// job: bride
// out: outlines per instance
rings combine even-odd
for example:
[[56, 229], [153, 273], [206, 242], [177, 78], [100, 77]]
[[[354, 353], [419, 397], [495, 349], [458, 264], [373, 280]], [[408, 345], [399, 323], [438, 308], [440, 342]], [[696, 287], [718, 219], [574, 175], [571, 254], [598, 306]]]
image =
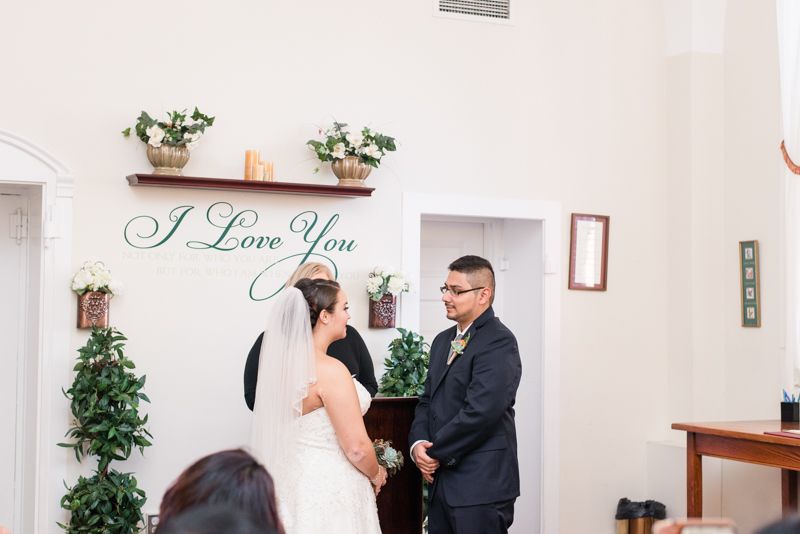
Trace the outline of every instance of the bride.
[[344, 364], [325, 354], [329, 344], [344, 337], [348, 318], [346, 295], [335, 281], [302, 279], [280, 293], [268, 320], [261, 351], [251, 437], [252, 449], [275, 479], [279, 513], [288, 534], [336, 533], [381, 534], [375, 498], [386, 481], [386, 470], [379, 465], [363, 421], [371, 399], [369, 392], [352, 378]]

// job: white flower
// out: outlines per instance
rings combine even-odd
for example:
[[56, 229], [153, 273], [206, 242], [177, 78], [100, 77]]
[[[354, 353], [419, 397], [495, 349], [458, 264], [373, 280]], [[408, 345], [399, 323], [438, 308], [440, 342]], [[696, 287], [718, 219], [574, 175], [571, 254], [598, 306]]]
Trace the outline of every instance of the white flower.
[[387, 289], [394, 296], [398, 295], [407, 289], [405, 281], [401, 278], [394, 276], [390, 278]]
[[345, 157], [346, 156], [345, 151], [345, 146], [343, 143], [339, 143], [335, 145], [334, 144], [333, 150], [331, 153], [332, 156], [340, 159]]
[[346, 136], [347, 141], [353, 146], [357, 147], [363, 144], [365, 138], [361, 134], [357, 133], [348, 133]]
[[390, 266], [386, 266], [381, 268], [383, 270], [379, 271], [376, 270], [376, 272], [379, 272], [382, 277], [386, 278], [395, 274], [396, 272], [394, 268]]
[[72, 290], [78, 291], [82, 290], [88, 286], [92, 284], [93, 280], [92, 274], [86, 270], [82, 269], [74, 276], [72, 286]]
[[367, 289], [368, 293], [373, 294], [379, 292], [384, 281], [382, 277], [378, 276], [373, 276], [368, 278], [367, 283]]
[[[183, 121], [183, 125], [189, 128], [191, 128], [192, 125], [196, 123], [191, 117], [187, 116], [185, 120]], [[200, 122], [198, 121], [197, 121], [198, 123]]]
[[186, 144], [187, 150], [191, 151], [198, 146], [199, 140], [202, 135], [200, 131], [196, 131], [198, 132], [192, 133], [188, 132], [184, 134], [184, 138], [190, 140]]
[[153, 126], [146, 129], [146, 135], [150, 137], [148, 144], [152, 145], [153, 147], [157, 148], [161, 146], [161, 142], [165, 136], [165, 132], [157, 126]]
[[380, 159], [381, 155], [381, 153], [378, 147], [374, 144], [370, 144], [370, 145], [365, 147], [363, 152], [368, 156], [378, 159]]
[[109, 290], [112, 294], [116, 296], [121, 294], [123, 290], [123, 286], [122, 282], [117, 279], [111, 279], [107, 285]]

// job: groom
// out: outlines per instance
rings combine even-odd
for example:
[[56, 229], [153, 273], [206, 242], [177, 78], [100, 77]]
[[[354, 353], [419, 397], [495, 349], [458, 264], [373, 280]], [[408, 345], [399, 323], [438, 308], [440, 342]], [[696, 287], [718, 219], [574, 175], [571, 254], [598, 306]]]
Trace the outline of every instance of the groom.
[[458, 324], [438, 334], [432, 344], [428, 374], [409, 435], [412, 458], [429, 483], [428, 530], [432, 534], [471, 534], [506, 533], [513, 520], [514, 501], [520, 494], [516, 434], [513, 408], [521, 374], [521, 363], [515, 337], [495, 316], [491, 305], [494, 299], [495, 279], [491, 263], [479, 256], [463, 256], [449, 265], [450, 272], [442, 289], [447, 317]]

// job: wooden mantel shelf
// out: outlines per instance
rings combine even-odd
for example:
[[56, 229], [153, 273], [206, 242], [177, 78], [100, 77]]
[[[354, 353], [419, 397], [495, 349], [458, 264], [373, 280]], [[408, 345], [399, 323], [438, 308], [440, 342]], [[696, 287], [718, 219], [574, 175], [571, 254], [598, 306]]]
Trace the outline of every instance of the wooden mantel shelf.
[[142, 174], [133, 174], [126, 177], [130, 186], [144, 186], [222, 190], [242, 191], [264, 193], [276, 193], [351, 197], [370, 197], [375, 188], [344, 186], [335, 186], [315, 184], [277, 182], [250, 181], [230, 179]]

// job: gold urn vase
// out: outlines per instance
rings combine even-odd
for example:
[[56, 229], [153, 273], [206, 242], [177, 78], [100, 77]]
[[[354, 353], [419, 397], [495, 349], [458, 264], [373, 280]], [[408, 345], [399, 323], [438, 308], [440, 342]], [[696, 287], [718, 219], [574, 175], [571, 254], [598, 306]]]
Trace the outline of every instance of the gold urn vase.
[[148, 143], [146, 152], [148, 159], [155, 169], [152, 174], [159, 175], [183, 176], [182, 168], [188, 163], [190, 154], [186, 146], [182, 146], [176, 147], [168, 145], [162, 143], [160, 147], [156, 148]]
[[339, 180], [338, 186], [349, 186], [364, 187], [364, 181], [370, 174], [372, 167], [359, 161], [359, 157], [353, 156], [346, 156], [345, 158], [339, 159], [335, 159], [332, 163], [332, 171]]
[[102, 292], [96, 292], [88, 291], [78, 296], [78, 311], [77, 328], [82, 329], [90, 329], [94, 326], [101, 328], [105, 328], [109, 326], [109, 313], [111, 294]]
[[385, 295], [377, 302], [371, 299], [369, 303], [369, 327], [374, 328], [394, 328], [397, 308], [396, 303], [396, 297], [389, 294]]

